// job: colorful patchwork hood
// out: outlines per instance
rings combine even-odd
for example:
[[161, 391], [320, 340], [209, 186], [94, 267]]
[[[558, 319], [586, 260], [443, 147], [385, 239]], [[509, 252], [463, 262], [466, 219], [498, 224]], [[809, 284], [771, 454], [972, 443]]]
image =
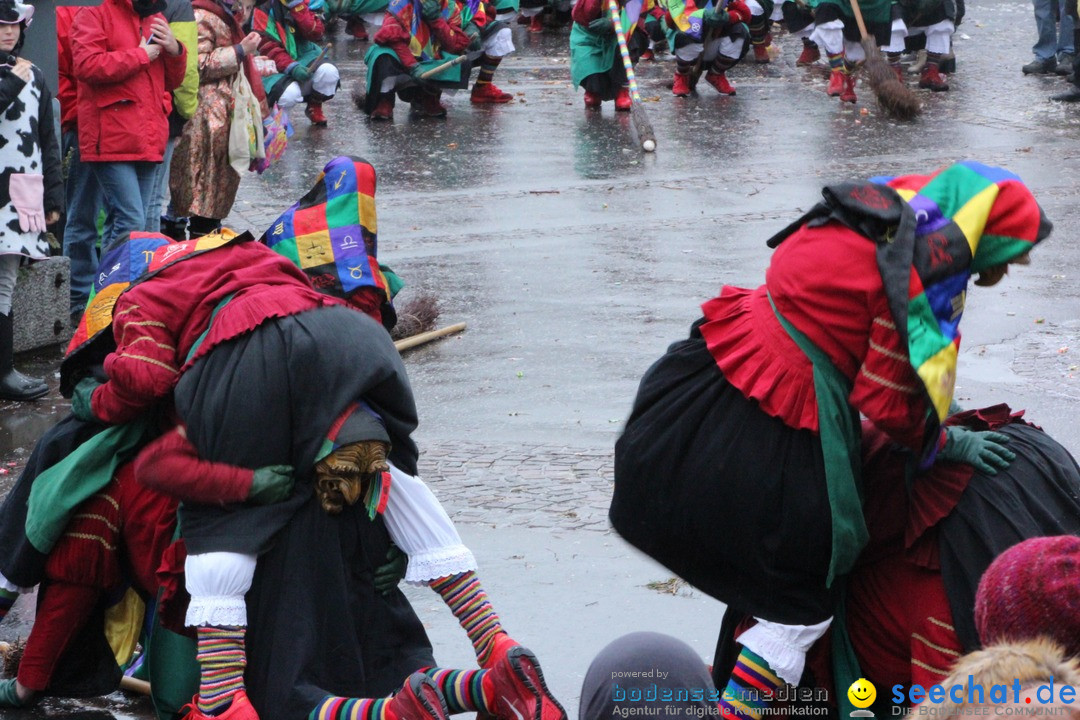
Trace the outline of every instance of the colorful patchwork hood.
[[[1005, 170], [966, 160], [929, 174], [873, 178], [867, 182], [834, 184], [823, 189], [825, 201], [767, 242], [773, 248], [803, 225], [814, 226], [837, 220], [876, 242], [878, 266], [894, 321], [931, 406], [925, 436], [928, 443], [936, 443], [939, 426], [947, 416], [954, 391], [960, 338], [959, 325], [965, 304], [967, 284], [971, 274], [1014, 260], [1051, 234], [1052, 225], [1029, 190], [1017, 176]], [[925, 464], [932, 460], [935, 446], [929, 444], [924, 453]]]
[[377, 224], [375, 204], [376, 173], [373, 167], [362, 159], [342, 156], [333, 159], [325, 166], [311, 189], [297, 202], [276, 219], [259, 239], [268, 247], [291, 260], [308, 275], [316, 289], [331, 296], [346, 298], [362, 287], [374, 287], [389, 301], [399, 288], [400, 280], [380, 267], [377, 260]]

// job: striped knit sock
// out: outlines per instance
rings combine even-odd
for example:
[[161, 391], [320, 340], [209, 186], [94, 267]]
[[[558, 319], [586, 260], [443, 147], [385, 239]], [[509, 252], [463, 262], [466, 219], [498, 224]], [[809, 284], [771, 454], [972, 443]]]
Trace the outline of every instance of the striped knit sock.
[[4, 619], [19, 596], [18, 593], [0, 589], [0, 622]]
[[765, 660], [747, 648], [743, 648], [728, 683], [722, 695], [720, 703], [720, 713], [723, 718], [746, 720], [760, 720], [762, 716], [762, 709], [767, 703], [763, 696], [774, 693], [784, 684], [775, 674]]
[[501, 62], [501, 57], [492, 57], [486, 53], [480, 58], [480, 69], [476, 83], [479, 84], [487, 84], [491, 83], [495, 72]]
[[846, 74], [851, 75], [855, 75], [862, 66], [862, 62], [851, 62], [845, 60], [843, 69]]
[[498, 635], [503, 632], [499, 618], [493, 609], [474, 570], [434, 580], [430, 584], [431, 588], [441, 596], [466, 632], [474, 647], [479, 664], [483, 665], [493, 649]]
[[468, 712], [477, 712], [483, 715], [492, 715], [490, 710], [494, 705], [494, 697], [490, 681], [486, 681], [489, 670], [455, 670], [440, 668], [426, 668], [422, 671], [434, 681], [445, 698], [450, 715]]
[[215, 715], [230, 705], [235, 694], [244, 689], [244, 670], [246, 665], [245, 638], [246, 627], [199, 627], [197, 657], [201, 670], [201, 675], [197, 706], [199, 711], [207, 715]]
[[387, 705], [391, 698], [373, 699], [355, 699], [330, 696], [323, 700], [309, 715], [309, 720], [393, 720], [387, 711]]
[[842, 70], [844, 66], [845, 53], [841, 52], [836, 54], [830, 53], [826, 53], [829, 65], [832, 70]]

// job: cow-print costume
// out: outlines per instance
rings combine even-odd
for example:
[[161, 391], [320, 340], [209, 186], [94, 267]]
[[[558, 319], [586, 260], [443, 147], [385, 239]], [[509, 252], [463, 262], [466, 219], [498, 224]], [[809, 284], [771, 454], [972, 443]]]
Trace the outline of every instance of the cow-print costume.
[[46, 214], [52, 211], [64, 211], [64, 196], [60, 152], [53, 119], [52, 96], [45, 84], [42, 72], [36, 67], [32, 68], [32, 81], [27, 83], [12, 72], [12, 65], [3, 65], [0, 69], [0, 254], [16, 254], [42, 259], [50, 254], [45, 232], [22, 232], [17, 212], [10, 199], [9, 186], [11, 174], [21, 173], [44, 175], [44, 191], [43, 206]]

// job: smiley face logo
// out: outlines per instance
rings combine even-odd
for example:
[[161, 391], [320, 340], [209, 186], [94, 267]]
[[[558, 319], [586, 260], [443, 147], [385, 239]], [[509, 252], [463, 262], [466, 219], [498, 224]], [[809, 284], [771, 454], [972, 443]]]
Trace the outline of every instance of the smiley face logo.
[[876, 689], [874, 685], [864, 678], [860, 678], [849, 687], [847, 695], [849, 700], [857, 708], [864, 709], [873, 704], [876, 699]]

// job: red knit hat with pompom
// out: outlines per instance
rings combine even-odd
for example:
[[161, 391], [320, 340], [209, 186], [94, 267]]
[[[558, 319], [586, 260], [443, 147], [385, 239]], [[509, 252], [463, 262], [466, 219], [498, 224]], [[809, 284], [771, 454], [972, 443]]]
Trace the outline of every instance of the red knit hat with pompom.
[[1029, 539], [1014, 546], [996, 558], [981, 578], [975, 600], [975, 622], [982, 644], [986, 646], [1005, 641], [1027, 640], [1039, 636], [1047, 636], [1058, 642], [1071, 655], [1080, 657], [1080, 536], [1056, 536]]

